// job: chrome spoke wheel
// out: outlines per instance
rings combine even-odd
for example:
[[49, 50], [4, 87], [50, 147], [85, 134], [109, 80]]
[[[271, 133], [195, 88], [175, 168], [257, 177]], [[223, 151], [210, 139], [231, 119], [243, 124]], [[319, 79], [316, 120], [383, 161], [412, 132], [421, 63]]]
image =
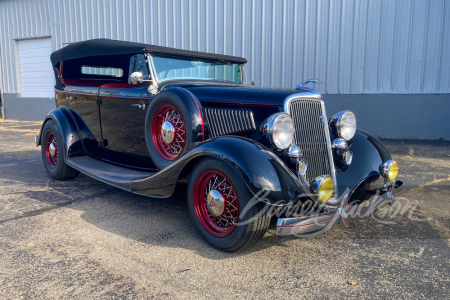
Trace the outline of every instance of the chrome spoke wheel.
[[197, 216], [203, 227], [211, 234], [217, 237], [224, 237], [230, 234], [234, 229], [237, 223], [239, 210], [237, 196], [233, 186], [227, 177], [218, 171], [211, 170], [203, 173], [198, 179], [195, 186], [194, 195], [194, 204]]
[[162, 105], [157, 111], [152, 123], [152, 135], [154, 144], [157, 151], [165, 160], [174, 160], [179, 157], [184, 149], [186, 140], [186, 130], [183, 118], [180, 112], [172, 105]]

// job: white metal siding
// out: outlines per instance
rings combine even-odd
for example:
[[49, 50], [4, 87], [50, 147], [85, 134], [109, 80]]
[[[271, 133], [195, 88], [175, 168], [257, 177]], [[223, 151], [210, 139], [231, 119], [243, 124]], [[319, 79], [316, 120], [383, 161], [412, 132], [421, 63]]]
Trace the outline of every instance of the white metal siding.
[[55, 83], [54, 74], [49, 57], [52, 52], [51, 38], [43, 38], [41, 39], [30, 39], [18, 41], [19, 60], [21, 83], [21, 97], [54, 97], [53, 87]]
[[1, 55], [3, 64], [4, 93], [14, 93], [18, 90], [14, 44], [17, 39], [52, 36], [52, 50], [57, 50], [67, 43], [102, 37], [194, 50], [241, 56], [248, 58], [247, 77], [258, 85], [293, 87], [306, 78], [321, 77], [327, 84], [316, 86], [322, 93], [341, 94], [382, 93], [450, 93], [450, 4], [450, 0], [207, 0], [73, 0], [69, 1], [51, 0], [0, 0]]

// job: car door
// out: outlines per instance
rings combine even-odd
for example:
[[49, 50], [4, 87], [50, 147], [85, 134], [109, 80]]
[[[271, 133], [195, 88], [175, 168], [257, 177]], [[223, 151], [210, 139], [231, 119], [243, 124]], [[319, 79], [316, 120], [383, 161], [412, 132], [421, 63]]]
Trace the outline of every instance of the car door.
[[[75, 85], [76, 83], [72, 85], [66, 85], [63, 92], [59, 94], [58, 99], [59, 105], [63, 105], [72, 110], [77, 122], [81, 128], [87, 128], [90, 130], [81, 130], [80, 134], [83, 140], [85, 147], [89, 154], [95, 156], [95, 153], [98, 148], [98, 144], [97, 140], [101, 140], [101, 134], [98, 105], [96, 101], [98, 94], [99, 86], [91, 86]], [[68, 80], [69, 84], [73, 81]]]
[[145, 119], [147, 110], [149, 103], [149, 96], [145, 85], [137, 86], [123, 83], [117, 84], [107, 84], [100, 87], [99, 94], [101, 101], [100, 109], [101, 113], [101, 124], [104, 138], [107, 144], [104, 148], [103, 159], [117, 164], [138, 169], [155, 169], [149, 157], [145, 141]]

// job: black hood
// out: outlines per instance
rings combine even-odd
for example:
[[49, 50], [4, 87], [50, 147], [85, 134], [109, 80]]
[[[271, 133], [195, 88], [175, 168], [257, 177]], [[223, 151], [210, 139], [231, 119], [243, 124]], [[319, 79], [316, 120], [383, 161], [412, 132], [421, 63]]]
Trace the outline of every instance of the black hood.
[[182, 83], [178, 82], [175, 86], [180, 86], [189, 90], [202, 102], [210, 102], [233, 103], [245, 105], [248, 104], [259, 104], [263, 105], [284, 106], [284, 100], [289, 96], [295, 94], [300, 94], [306, 92], [311, 92], [311, 90], [304, 90], [290, 89], [274, 88], [245, 85], [231, 84], [229, 85], [213, 83]]

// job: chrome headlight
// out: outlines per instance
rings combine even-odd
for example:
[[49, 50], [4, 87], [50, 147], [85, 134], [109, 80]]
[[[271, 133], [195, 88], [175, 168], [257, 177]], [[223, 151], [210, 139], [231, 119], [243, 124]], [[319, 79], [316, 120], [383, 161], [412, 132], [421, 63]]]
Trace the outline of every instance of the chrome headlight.
[[293, 122], [291, 118], [288, 114], [284, 113], [277, 113], [272, 115], [268, 118], [262, 123], [260, 128], [262, 136], [268, 140], [275, 148], [279, 150], [283, 150], [289, 147], [292, 141], [294, 133], [294, 127]]
[[355, 135], [357, 126], [356, 125], [356, 118], [353, 112], [349, 111], [342, 111], [332, 117], [329, 123], [330, 130], [339, 136], [347, 141], [351, 139]]

